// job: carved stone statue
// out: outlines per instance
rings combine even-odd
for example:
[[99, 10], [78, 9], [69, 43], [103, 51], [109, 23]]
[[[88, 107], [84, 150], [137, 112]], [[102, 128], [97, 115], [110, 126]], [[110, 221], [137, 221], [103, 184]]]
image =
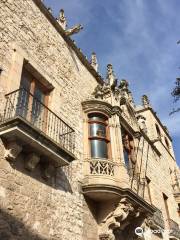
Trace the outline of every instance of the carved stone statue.
[[97, 54], [93, 52], [91, 56], [91, 62], [90, 62], [92, 67], [97, 71], [98, 69], [98, 63], [96, 55]]
[[113, 67], [112, 64], [108, 64], [107, 67], [107, 81], [110, 86], [112, 86], [113, 85], [115, 80], [115, 76], [113, 71]]
[[66, 18], [64, 12], [64, 11], [62, 8], [59, 13], [59, 19], [57, 20], [60, 25], [61, 25], [64, 30], [66, 30], [67, 24]]

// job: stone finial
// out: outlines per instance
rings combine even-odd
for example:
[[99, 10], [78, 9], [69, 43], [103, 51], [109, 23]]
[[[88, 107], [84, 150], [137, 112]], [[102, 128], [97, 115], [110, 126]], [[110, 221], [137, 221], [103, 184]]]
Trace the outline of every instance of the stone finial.
[[150, 102], [147, 96], [148, 95], [143, 95], [142, 98], [142, 104], [146, 109], [146, 107], [150, 107]]
[[62, 8], [59, 13], [59, 18], [57, 20], [58, 22], [65, 31], [67, 26], [67, 21], [65, 16], [64, 11]]
[[92, 67], [97, 71], [98, 69], [98, 63], [97, 59], [96, 54], [94, 51], [91, 56], [91, 61], [90, 62]]
[[128, 91], [128, 99], [130, 104], [135, 105], [132, 93], [131, 91]]
[[119, 88], [120, 89], [124, 91], [128, 91], [129, 84], [127, 80], [123, 79], [120, 81]]
[[107, 67], [107, 80], [109, 85], [112, 86], [114, 84], [115, 78], [115, 77], [112, 64], [108, 64]]

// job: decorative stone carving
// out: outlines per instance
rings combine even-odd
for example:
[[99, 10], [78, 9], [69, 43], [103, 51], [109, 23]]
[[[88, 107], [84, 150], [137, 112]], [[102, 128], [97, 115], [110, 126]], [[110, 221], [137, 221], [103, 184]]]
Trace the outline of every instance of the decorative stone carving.
[[150, 107], [150, 102], [147, 96], [148, 95], [143, 95], [142, 98], [142, 104], [146, 109], [146, 107]]
[[128, 89], [129, 85], [128, 81], [124, 79], [123, 79], [120, 81], [119, 88], [120, 89], [124, 91], [130, 91]]
[[59, 18], [57, 20], [58, 22], [62, 27], [65, 31], [67, 26], [67, 21], [65, 16], [64, 11], [62, 8], [59, 13]]
[[97, 54], [93, 52], [91, 56], [91, 61], [90, 62], [92, 67], [97, 71], [98, 71], [98, 63], [96, 55]]
[[[134, 211], [134, 208], [131, 203], [130, 204], [126, 198], [124, 198], [120, 200], [120, 201], [115, 207], [113, 211], [109, 214], [107, 216], [102, 222], [101, 225], [101, 232], [100, 237], [104, 235], [105, 237], [108, 236], [109, 238], [103, 238], [105, 239], [108, 239], [115, 240], [115, 237], [113, 233], [113, 229], [114, 230], [121, 227], [121, 222], [125, 220], [128, 216], [130, 213]], [[104, 239], [102, 238], [99, 239]]]
[[113, 233], [109, 234], [100, 234], [99, 237], [100, 240], [112, 240], [110, 239], [114, 240], [115, 238], [114, 234], [113, 236], [112, 234]]
[[59, 19], [58, 17], [57, 21], [65, 31], [65, 33], [67, 36], [71, 36], [72, 35], [81, 32], [79, 31], [83, 29], [83, 28], [81, 24], [79, 24], [71, 28], [67, 29], [67, 20], [65, 16], [64, 10], [62, 8], [59, 13]]
[[31, 153], [26, 157], [28, 158], [24, 160], [26, 160], [25, 168], [29, 170], [30, 171], [34, 170], [37, 165], [39, 162], [40, 161], [40, 157], [35, 153]]
[[105, 96], [106, 95], [110, 94], [111, 91], [110, 86], [105, 84], [103, 85], [98, 84], [95, 89], [93, 93], [91, 94], [95, 96], [95, 98], [98, 98], [103, 99]]
[[144, 131], [146, 133], [147, 133], [147, 129], [146, 122], [145, 124], [146, 118], [142, 115], [138, 115], [137, 118], [140, 129]]
[[21, 146], [15, 142], [11, 142], [7, 145], [7, 149], [5, 149], [5, 151], [4, 155], [5, 159], [11, 161], [16, 160], [17, 156], [19, 155], [22, 150], [22, 146]]
[[89, 99], [91, 100], [87, 100], [83, 102], [82, 101], [82, 105], [84, 112], [89, 113], [87, 112], [99, 111], [104, 113], [110, 117], [112, 116], [112, 105], [107, 102], [101, 100], [95, 99]]
[[157, 211], [155, 212], [153, 216], [148, 216], [145, 221], [145, 224], [149, 227], [155, 229], [163, 229], [165, 228], [165, 224], [162, 212], [161, 210], [157, 209]]
[[178, 182], [177, 172], [175, 168], [171, 173], [172, 183], [172, 185], [174, 192], [179, 192], [180, 191], [179, 180]]
[[79, 24], [71, 28], [66, 30], [65, 32], [67, 36], [71, 36], [71, 35], [79, 33], [83, 28], [81, 24]]
[[46, 179], [50, 179], [54, 174], [55, 170], [55, 167], [51, 164], [47, 164], [44, 169], [43, 173], [43, 177]]

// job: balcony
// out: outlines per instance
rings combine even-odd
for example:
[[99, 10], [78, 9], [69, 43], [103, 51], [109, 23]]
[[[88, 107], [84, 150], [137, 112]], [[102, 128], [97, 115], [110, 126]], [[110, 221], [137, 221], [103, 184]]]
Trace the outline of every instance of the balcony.
[[75, 158], [74, 154], [75, 146], [75, 133], [73, 129], [69, 126], [59, 117], [29, 92], [24, 89], [19, 89], [6, 95], [6, 103], [3, 115], [0, 122], [0, 136], [5, 144], [6, 150], [5, 157], [9, 160], [14, 160], [21, 151], [32, 156], [32, 152], [36, 154], [42, 159], [46, 159], [50, 160], [57, 166], [61, 166], [69, 164]]
[[103, 159], [88, 159], [84, 162], [85, 166], [84, 168], [85, 174], [84, 179], [82, 185], [83, 194], [89, 198], [97, 202], [105, 202], [111, 200], [116, 201], [120, 198], [125, 197], [131, 199], [130, 201], [134, 202], [135, 208], [141, 208], [143, 212], [148, 212], [153, 215], [155, 208], [145, 201], [142, 196], [135, 191], [132, 187], [132, 183], [129, 179], [129, 177], [127, 173], [127, 169], [125, 168], [123, 164], [115, 162], [111, 160]]
[[171, 219], [168, 219], [169, 225], [170, 231], [171, 229], [169, 236], [170, 234], [170, 239], [180, 239], [180, 231], [178, 223], [177, 223]]
[[112, 199], [117, 197], [115, 193], [114, 192], [113, 188], [116, 188], [118, 185], [117, 175], [118, 173], [118, 164], [110, 160], [102, 159], [91, 159], [85, 161], [85, 175], [83, 183], [83, 190], [86, 195], [95, 200]]

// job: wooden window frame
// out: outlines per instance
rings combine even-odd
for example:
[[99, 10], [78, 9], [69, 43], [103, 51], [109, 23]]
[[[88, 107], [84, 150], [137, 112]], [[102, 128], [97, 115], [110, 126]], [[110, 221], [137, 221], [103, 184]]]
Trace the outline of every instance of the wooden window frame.
[[[108, 116], [103, 113], [99, 112], [92, 112], [88, 114], [88, 133], [89, 149], [89, 154], [91, 157], [92, 159], [91, 150], [91, 141], [94, 140], [98, 140], [105, 141], [107, 145], [107, 159], [111, 159], [112, 154], [111, 149], [110, 132], [108, 117]], [[105, 126], [106, 126], [106, 137], [95, 136], [91, 136], [90, 133], [90, 125], [95, 123], [100, 124], [101, 124]], [[99, 114], [105, 117], [107, 119], [103, 121], [97, 120], [91, 120], [89, 116], [91, 113], [94, 117], [95, 116]]]
[[43, 117], [44, 119], [45, 125], [44, 123], [42, 131], [46, 132], [47, 128], [47, 121], [48, 109], [46, 107], [48, 107], [49, 100], [49, 96], [50, 90], [47, 88], [34, 77], [33, 74], [24, 68], [21, 77], [20, 87], [21, 89], [23, 79], [22, 77], [24, 73], [30, 76], [30, 77], [31, 78], [26, 80], [30, 82], [30, 86], [29, 93], [30, 91], [28, 102], [28, 110], [27, 120], [31, 122], [31, 115], [33, 107], [33, 98], [35, 98], [35, 90], [36, 86], [41, 90], [44, 95], [44, 102], [41, 102], [41, 104], [45, 106], [45, 110]]

